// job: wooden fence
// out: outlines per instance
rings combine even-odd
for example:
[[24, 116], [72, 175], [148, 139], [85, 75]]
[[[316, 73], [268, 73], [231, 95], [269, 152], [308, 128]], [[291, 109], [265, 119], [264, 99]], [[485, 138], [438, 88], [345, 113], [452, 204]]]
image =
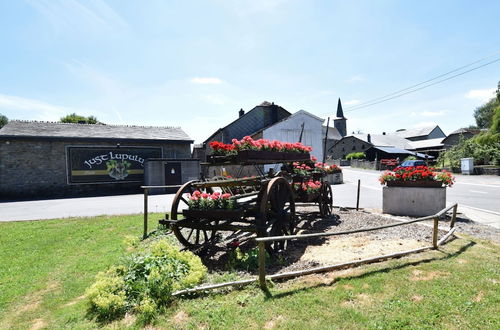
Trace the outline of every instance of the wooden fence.
[[[454, 225], [455, 225], [458, 204], [457, 203], [448, 207], [433, 215], [403, 222], [380, 226], [340, 232], [332, 232], [270, 237], [255, 238], [258, 244], [259, 252], [259, 275], [254, 278], [205, 286], [201, 286], [189, 289], [177, 291], [173, 295], [180, 295], [231, 286], [240, 286], [258, 282], [260, 286], [263, 290], [267, 290], [267, 281], [277, 279], [296, 277], [315, 273], [326, 272], [338, 269], [361, 265], [375, 262], [391, 258], [401, 257], [410, 254], [432, 249], [436, 249], [446, 241], [455, 231]], [[265, 258], [266, 254], [265, 243], [274, 241], [295, 240], [317, 237], [323, 237], [345, 235], [356, 233], [373, 231], [388, 228], [406, 225], [419, 222], [427, 221], [433, 219], [433, 226], [432, 245], [416, 249], [399, 252], [360, 260], [320, 267], [311, 268], [297, 271], [267, 275], [266, 270]], [[452, 209], [453, 211], [449, 231], [438, 241], [438, 226], [440, 218]]]

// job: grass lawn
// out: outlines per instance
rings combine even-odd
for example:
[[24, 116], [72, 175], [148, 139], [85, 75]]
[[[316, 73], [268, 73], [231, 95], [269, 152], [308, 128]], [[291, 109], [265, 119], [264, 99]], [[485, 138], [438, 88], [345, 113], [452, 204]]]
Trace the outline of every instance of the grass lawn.
[[[498, 244], [469, 237], [453, 240], [439, 251], [432, 251], [399, 259], [329, 274], [309, 276], [286, 282], [275, 283], [267, 296], [254, 285], [240, 290], [228, 290], [177, 300], [166, 313], [157, 320], [155, 328], [286, 328], [291, 329], [314, 328], [462, 328], [500, 329], [500, 248]], [[124, 216], [81, 218], [31, 222], [0, 223], [0, 329], [51, 329], [66, 328], [70, 329], [111, 328], [136, 328], [134, 320], [131, 316], [106, 326], [86, 318], [84, 291], [92, 283], [96, 273], [117, 262], [126, 250], [125, 236], [141, 236], [142, 216]], [[160, 215], [151, 216], [151, 228]]]

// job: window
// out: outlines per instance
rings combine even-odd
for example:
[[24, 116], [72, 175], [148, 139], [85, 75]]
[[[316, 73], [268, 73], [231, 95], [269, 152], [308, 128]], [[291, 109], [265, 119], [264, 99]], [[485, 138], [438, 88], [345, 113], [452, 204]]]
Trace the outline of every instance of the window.
[[354, 145], [353, 144], [352, 150], [356, 150], [356, 146]]

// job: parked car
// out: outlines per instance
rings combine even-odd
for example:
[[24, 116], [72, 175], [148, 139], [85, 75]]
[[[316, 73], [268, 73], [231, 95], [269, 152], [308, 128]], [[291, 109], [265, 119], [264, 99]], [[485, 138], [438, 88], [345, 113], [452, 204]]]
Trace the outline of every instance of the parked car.
[[426, 162], [422, 160], [407, 160], [405, 161], [404, 161], [398, 166], [403, 167], [410, 167], [423, 166], [427, 166]]

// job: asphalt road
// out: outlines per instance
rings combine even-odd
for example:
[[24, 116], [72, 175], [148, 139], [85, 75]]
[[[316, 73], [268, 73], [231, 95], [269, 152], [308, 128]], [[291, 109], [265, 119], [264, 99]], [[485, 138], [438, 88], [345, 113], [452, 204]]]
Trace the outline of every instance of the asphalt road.
[[[12, 221], [63, 218], [78, 216], [113, 215], [143, 213], [143, 194], [114, 196], [75, 198], [48, 200], [12, 202], [0, 202], [0, 221]], [[473, 220], [491, 225], [500, 228], [500, 176], [468, 176], [458, 175], [455, 185], [447, 190], [447, 204], [459, 203], [459, 210]], [[334, 195], [334, 205], [352, 207], [356, 206], [357, 184], [358, 178], [361, 182], [359, 207], [380, 211], [382, 207], [382, 187], [378, 181], [381, 172], [347, 168], [343, 168], [344, 184], [332, 186]], [[173, 194], [167, 195], [154, 195], [149, 197], [149, 212], [168, 212], [173, 198]]]

